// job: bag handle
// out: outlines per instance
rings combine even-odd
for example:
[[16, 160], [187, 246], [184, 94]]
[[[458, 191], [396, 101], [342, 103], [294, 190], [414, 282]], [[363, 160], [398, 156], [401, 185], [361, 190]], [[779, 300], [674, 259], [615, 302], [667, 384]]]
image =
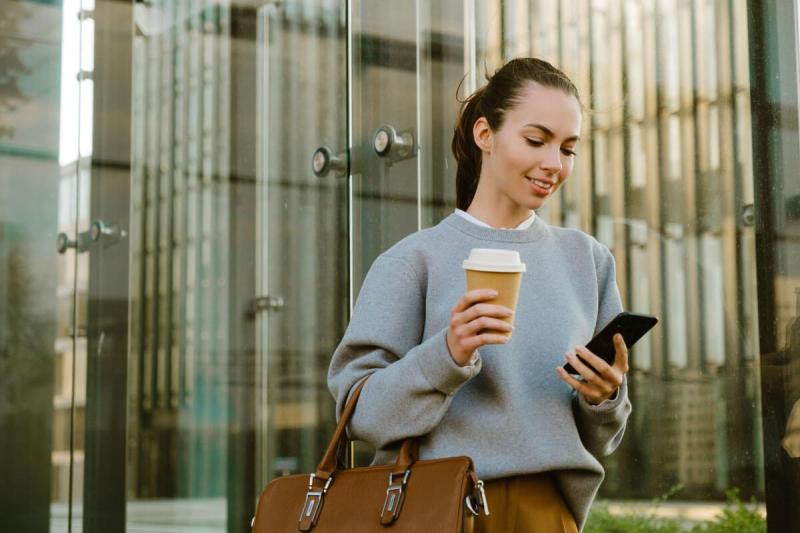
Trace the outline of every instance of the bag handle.
[[[337, 466], [337, 452], [340, 446], [347, 444], [346, 427], [352, 417], [359, 396], [369, 376], [357, 384], [346, 404], [324, 455], [316, 470], [315, 476], [326, 481], [333, 475]], [[402, 475], [418, 458], [418, 443], [415, 438], [409, 437], [402, 442], [393, 473]]]

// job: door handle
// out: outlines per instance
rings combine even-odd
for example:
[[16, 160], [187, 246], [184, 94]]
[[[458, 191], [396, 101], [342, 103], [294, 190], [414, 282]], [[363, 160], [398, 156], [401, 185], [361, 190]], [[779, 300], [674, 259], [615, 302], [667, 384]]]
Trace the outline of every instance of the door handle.
[[754, 204], [744, 204], [741, 209], [741, 220], [742, 224], [746, 227], [750, 227], [755, 225], [755, 213]]
[[114, 223], [107, 223], [101, 220], [94, 220], [90, 226], [89, 235], [91, 242], [100, 242], [105, 246], [117, 243], [122, 239], [127, 236], [127, 232]]
[[254, 297], [251, 301], [246, 314], [248, 318], [252, 319], [259, 313], [265, 311], [279, 311], [284, 307], [285, 303], [282, 296], [267, 296]]
[[80, 233], [77, 240], [70, 240], [67, 234], [62, 232], [57, 235], [56, 244], [56, 249], [59, 254], [63, 254], [70, 249], [76, 249], [79, 253], [85, 251], [89, 245], [88, 235], [86, 232]]
[[384, 159], [390, 164], [415, 157], [415, 145], [413, 136], [410, 130], [401, 131], [399, 132], [392, 125], [383, 125], [376, 130], [373, 136], [373, 149], [378, 156]]
[[316, 176], [321, 178], [326, 176], [332, 171], [338, 176], [342, 176], [346, 174], [347, 170], [347, 157], [346, 153], [342, 153], [335, 155], [327, 146], [322, 146], [316, 149], [312, 157], [312, 171]]
[[63, 232], [58, 234], [57, 238], [56, 247], [58, 253], [63, 254], [70, 249], [75, 249], [80, 253], [88, 250], [93, 243], [100, 242], [105, 246], [117, 243], [128, 234], [116, 224], [110, 224], [100, 220], [94, 220], [91, 225], [89, 230], [78, 234], [77, 240], [70, 240], [67, 234]]

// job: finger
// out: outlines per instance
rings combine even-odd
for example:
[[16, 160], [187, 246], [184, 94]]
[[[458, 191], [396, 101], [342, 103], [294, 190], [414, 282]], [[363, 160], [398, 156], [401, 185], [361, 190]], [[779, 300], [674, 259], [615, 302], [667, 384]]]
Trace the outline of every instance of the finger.
[[510, 339], [504, 335], [488, 333], [481, 334], [469, 337], [462, 345], [466, 350], [473, 351], [485, 345], [492, 344], [506, 344]]
[[481, 303], [477, 303], [472, 306], [463, 312], [466, 321], [468, 322], [481, 316], [485, 316], [501, 318], [506, 318], [512, 316], [513, 312], [510, 308], [500, 305]]
[[507, 322], [494, 318], [483, 316], [469, 322], [466, 326], [466, 331], [473, 334], [476, 334], [484, 330], [513, 331], [513, 326]]
[[597, 374], [591, 369], [573, 352], [566, 352], [564, 355], [566, 359], [585, 382], [590, 382], [597, 377]]
[[622, 383], [618, 372], [613, 369], [607, 362], [583, 346], [577, 346], [576, 351], [579, 356], [595, 369], [595, 372], [603, 379], [610, 383], [615, 387]]
[[477, 290], [470, 291], [464, 294], [458, 301], [451, 311], [454, 313], [458, 313], [462, 312], [477, 302], [488, 300], [497, 297], [498, 292], [492, 289], [475, 289]]
[[556, 367], [556, 370], [560, 378], [576, 391], [593, 402], [599, 399], [599, 394], [590, 387], [584, 382], [578, 380], [573, 377], [562, 367]]
[[564, 355], [566, 359], [579, 374], [583, 379], [585, 384], [590, 384], [595, 394], [605, 394], [610, 393], [615, 387], [582, 362], [582, 361], [574, 352], [568, 352]]
[[614, 335], [613, 339], [615, 348], [615, 360], [614, 367], [624, 374], [629, 371], [628, 350], [622, 335], [618, 333]]

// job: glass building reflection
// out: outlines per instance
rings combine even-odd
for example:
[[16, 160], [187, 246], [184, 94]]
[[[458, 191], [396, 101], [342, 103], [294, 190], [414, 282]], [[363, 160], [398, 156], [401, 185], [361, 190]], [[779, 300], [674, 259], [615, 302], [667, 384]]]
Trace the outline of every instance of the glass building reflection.
[[[333, 406], [324, 382], [328, 360], [347, 322], [350, 302], [372, 257], [410, 230], [435, 224], [455, 208], [454, 165], [448, 142], [455, 115], [455, 89], [465, 72], [467, 91], [482, 84], [482, 73], [517, 55], [535, 55], [553, 61], [575, 80], [587, 108], [580, 158], [570, 182], [541, 213], [552, 224], [583, 228], [613, 249], [625, 308], [661, 316], [661, 326], [634, 349], [630, 385], [634, 410], [623, 444], [606, 462], [605, 500], [649, 500], [674, 491], [678, 500], [721, 501], [730, 487], [764, 502], [771, 455], [779, 445], [790, 458], [800, 456], [800, 277], [797, 242], [800, 190], [786, 177], [777, 189], [759, 161], [757, 72], [753, 46], [755, 9], [743, 0], [720, 3], [657, 0], [443, 1], [440, 5], [384, 8], [406, 32], [400, 38], [367, 2], [268, 2], [166, 0], [131, 4], [66, 0], [62, 4], [0, 0], [0, 110], [0, 421], [8, 437], [0, 446], [3, 457], [25, 455], [31, 484], [19, 494], [0, 487], [0, 509], [13, 509], [27, 499], [33, 517], [47, 504], [52, 531], [71, 521], [87, 529], [113, 484], [123, 522], [154, 514], [152, 503], [165, 502], [171, 513], [198, 504], [217, 530], [239, 531], [263, 485], [277, 475], [311, 471], [321, 455], [333, 424]], [[396, 163], [392, 175], [365, 157], [372, 129], [383, 124], [382, 109], [406, 98], [421, 110], [415, 134], [425, 143], [418, 160]], [[774, 277], [758, 279], [765, 244], [755, 239], [761, 222], [753, 212], [764, 190], [780, 190], [772, 226]], [[314, 177], [309, 158], [320, 145], [343, 154], [352, 148], [348, 177]], [[100, 215], [127, 228], [122, 248], [91, 241], [90, 227]], [[792, 115], [794, 127], [780, 122], [776, 137], [796, 152], [796, 105], [790, 102], [768, 117]], [[75, 245], [59, 255], [53, 242], [59, 232]], [[765, 332], [774, 327], [774, 348], [763, 354]], [[399, 173], [413, 177], [416, 194], [408, 195]], [[105, 453], [110, 444], [124, 451], [113, 458]], [[397, 87], [417, 89], [413, 99]], [[9, 479], [24, 475], [11, 465]], [[104, 349], [114, 355], [103, 367]]]

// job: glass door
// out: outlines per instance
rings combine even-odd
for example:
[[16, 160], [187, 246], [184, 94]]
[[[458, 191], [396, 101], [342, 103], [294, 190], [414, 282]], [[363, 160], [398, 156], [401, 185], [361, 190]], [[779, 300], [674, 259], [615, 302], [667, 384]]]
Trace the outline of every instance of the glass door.
[[[313, 471], [335, 426], [334, 404], [327, 388], [327, 367], [347, 324], [351, 307], [368, 269], [378, 255], [409, 234], [442, 218], [454, 206], [454, 167], [449, 152], [449, 128], [455, 116], [455, 100], [444, 106], [443, 99], [454, 96], [464, 62], [459, 5], [453, 11], [419, 2], [386, 5], [356, 0], [350, 2], [270, 3], [258, 11], [259, 71], [257, 217], [257, 295], [254, 306], [257, 336], [257, 378], [262, 384], [257, 404], [257, 472], [262, 485], [277, 475]], [[371, 461], [372, 450], [359, 442], [356, 463], [362, 465]]]
[[334, 403], [327, 386], [327, 364], [347, 324], [349, 295], [348, 183], [349, 157], [347, 130], [347, 34], [345, 2], [336, 0], [268, 2], [257, 10], [257, 67], [256, 130], [257, 162], [254, 221], [256, 226], [255, 293], [250, 309], [256, 337], [256, 356], [254, 374], [258, 392], [254, 400], [256, 419], [256, 485], [259, 490], [276, 476], [315, 471], [335, 425]]
[[80, 531], [83, 488], [83, 441], [81, 432], [85, 411], [85, 389], [83, 375], [86, 360], [85, 313], [86, 281], [81, 271], [86, 263], [86, 239], [79, 234], [86, 214], [83, 159], [90, 120], [91, 85], [86, 83], [91, 66], [91, 54], [82, 53], [87, 29], [80, 1], [44, 2], [1, 0], [0, 5], [0, 209], [0, 445], [0, 511], [4, 531]]

